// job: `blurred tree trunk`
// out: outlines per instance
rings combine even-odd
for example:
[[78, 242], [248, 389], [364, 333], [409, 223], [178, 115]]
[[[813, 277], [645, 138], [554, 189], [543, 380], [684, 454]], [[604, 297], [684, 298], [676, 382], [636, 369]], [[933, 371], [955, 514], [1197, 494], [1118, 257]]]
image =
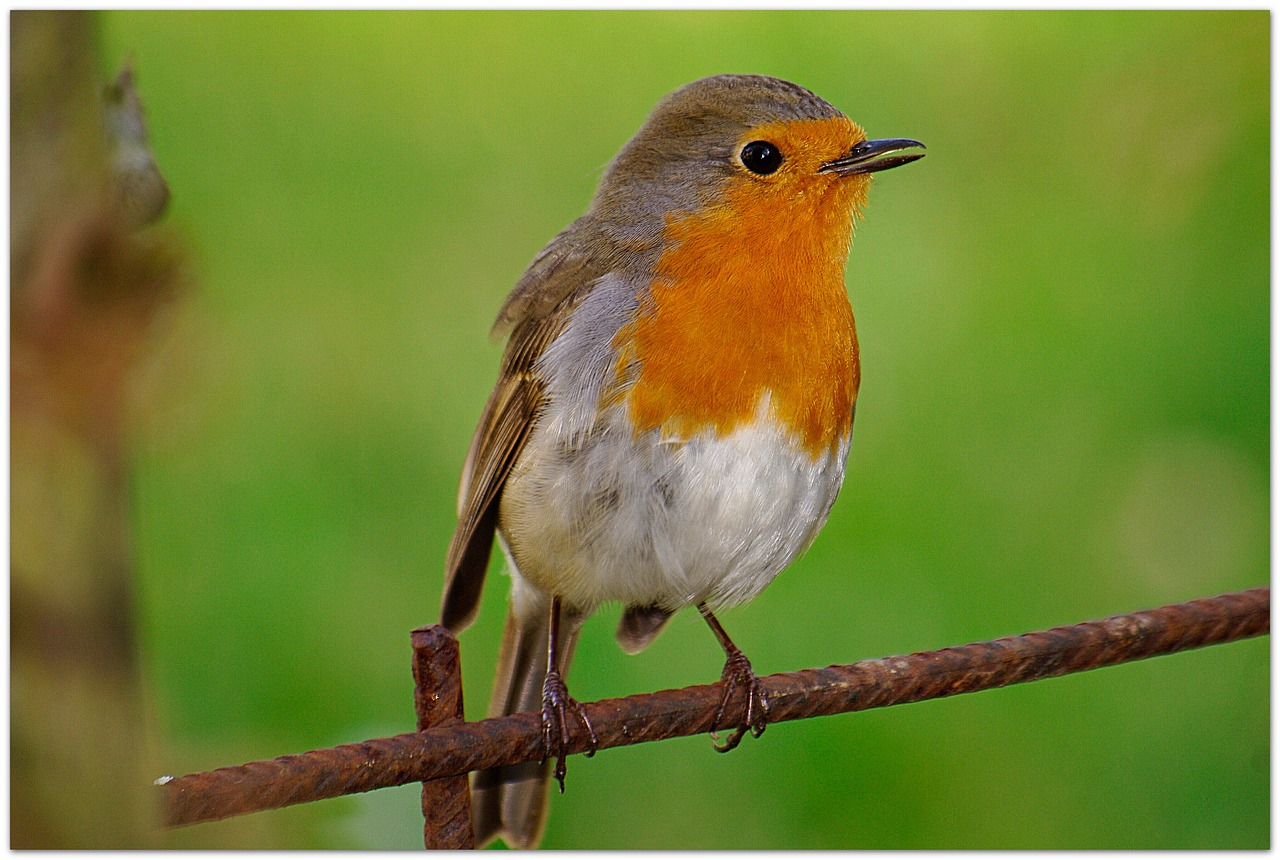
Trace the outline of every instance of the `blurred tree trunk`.
[[127, 431], [131, 371], [144, 350], [155, 311], [173, 296], [179, 280], [179, 259], [164, 240], [136, 230], [161, 210], [168, 193], [145, 148], [145, 134], [127, 68], [104, 102], [97, 74], [93, 16], [74, 12], [11, 12], [11, 411], [11, 848], [155, 847], [154, 769], [145, 731], [147, 715], [138, 659], [130, 534]]

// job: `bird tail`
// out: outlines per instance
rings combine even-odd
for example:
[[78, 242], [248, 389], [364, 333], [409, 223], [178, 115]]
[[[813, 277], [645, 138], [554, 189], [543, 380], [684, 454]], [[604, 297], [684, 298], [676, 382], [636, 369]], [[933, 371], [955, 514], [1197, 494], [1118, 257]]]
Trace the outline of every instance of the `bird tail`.
[[[480, 847], [500, 835], [510, 847], [525, 849], [536, 847], [542, 836], [546, 818], [549, 762], [528, 762], [476, 772], [472, 780], [472, 818], [476, 846]], [[546, 674], [549, 631], [549, 612], [544, 601], [525, 612], [515, 599], [509, 608], [488, 715], [493, 717], [528, 711], [541, 712], [543, 684]], [[584, 618], [572, 612], [562, 612], [558, 646], [558, 662], [562, 676], [566, 678]]]

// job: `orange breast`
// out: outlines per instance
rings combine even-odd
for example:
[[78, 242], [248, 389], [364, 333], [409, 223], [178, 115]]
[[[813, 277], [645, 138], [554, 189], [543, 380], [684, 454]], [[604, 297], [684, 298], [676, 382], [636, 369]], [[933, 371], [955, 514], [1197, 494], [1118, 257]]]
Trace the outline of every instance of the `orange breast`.
[[[636, 317], [615, 337], [620, 378], [640, 370], [626, 396], [636, 432], [658, 428], [681, 439], [709, 427], [722, 434], [755, 417], [761, 397], [768, 391], [774, 416], [814, 458], [829, 450], [848, 434], [860, 379], [858, 343], [843, 278], [855, 208], [865, 196], [866, 179], [816, 174], [816, 165], [795, 164], [795, 176], [771, 184], [735, 176], [722, 204], [703, 212], [670, 217], [666, 228], [667, 250], [661, 257], [651, 291]], [[851, 122], [829, 131], [847, 138]], [[813, 160], [832, 146], [814, 147]]]

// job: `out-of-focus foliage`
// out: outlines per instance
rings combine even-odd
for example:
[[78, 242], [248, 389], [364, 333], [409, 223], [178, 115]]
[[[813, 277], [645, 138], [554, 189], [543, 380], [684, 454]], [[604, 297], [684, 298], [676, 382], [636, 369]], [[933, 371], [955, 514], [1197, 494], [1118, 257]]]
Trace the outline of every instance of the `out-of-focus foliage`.
[[[147, 350], [155, 319], [183, 290], [182, 246], [164, 231], [135, 232], [163, 210], [161, 174], [134, 168], [146, 163], [145, 135], [126, 68], [110, 88], [109, 122], [103, 112], [92, 13], [67, 10], [17, 10], [10, 14], [9, 436], [9, 669], [10, 849], [140, 849], [158, 845], [159, 806], [147, 774], [155, 772], [139, 654], [129, 507], [127, 423], [137, 361]], [[126, 142], [132, 157], [121, 163], [112, 151]]]
[[[198, 250], [201, 291], [180, 313], [149, 377], [156, 406], [142, 417], [135, 497], [148, 661], [172, 773], [185, 772], [412, 729], [408, 630], [435, 619], [459, 469], [500, 355], [485, 334], [503, 297], [536, 250], [584, 209], [602, 168], [664, 92], [709, 73], [776, 74], [812, 88], [878, 136], [914, 136], [930, 147], [923, 162], [876, 178], [847, 276], [863, 349], [864, 378], [847, 484], [816, 546], [753, 604], [723, 619], [762, 673], [962, 643], [1263, 584], [1269, 569], [1269, 19], [1260, 11], [1225, 13], [681, 13], [112, 13], [102, 16], [107, 63], [133, 53], [157, 158], [173, 190], [170, 216]], [[548, 848], [1260, 848], [1269, 845], [1268, 651], [1265, 639], [952, 700], [779, 726], [726, 757], [697, 737], [572, 760], [568, 794], [552, 798]], [[415, 786], [179, 831], [173, 844], [273, 847], [411, 847], [421, 843]], [[571, 685], [582, 700], [714, 680], [721, 654], [695, 613], [684, 613], [644, 655], [625, 657], [611, 641], [616, 608], [587, 625]], [[470, 715], [483, 715], [507, 586], [495, 569], [479, 621], [462, 638]]]

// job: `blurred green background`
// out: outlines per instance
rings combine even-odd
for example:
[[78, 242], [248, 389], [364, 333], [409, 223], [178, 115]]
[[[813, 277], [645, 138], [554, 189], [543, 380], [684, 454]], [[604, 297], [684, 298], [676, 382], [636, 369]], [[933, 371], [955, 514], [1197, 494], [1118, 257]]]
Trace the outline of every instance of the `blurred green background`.
[[[925, 161], [876, 179], [847, 277], [863, 347], [864, 379], [846, 486], [817, 544], [756, 602], [723, 618], [762, 674], [958, 644], [1264, 584], [1269, 576], [1269, 13], [921, 12], [103, 13], [104, 76], [132, 54], [158, 160], [174, 192], [168, 222], [190, 241], [198, 283], [148, 365], [135, 492], [147, 666], [169, 773], [182, 773], [413, 729], [408, 630], [435, 620], [459, 468], [500, 359], [486, 332], [504, 296], [538, 248], [585, 208], [603, 167], [663, 94], [702, 75], [731, 71], [775, 74], [810, 87], [880, 137], [913, 136], [930, 147]], [[1266, 848], [1269, 844], [1268, 640], [1262, 639], [978, 695], [777, 726], [725, 757], [700, 736], [573, 759], [567, 795], [553, 797], [546, 848]], [[411, 848], [422, 844], [417, 786], [411, 786], [175, 831], [173, 846]], [[715, 680], [723, 657], [696, 613], [683, 613], [648, 652], [628, 658], [613, 644], [616, 607], [587, 624], [571, 684], [583, 701]], [[462, 636], [469, 716], [483, 716], [508, 588], [495, 563], [479, 621]]]

